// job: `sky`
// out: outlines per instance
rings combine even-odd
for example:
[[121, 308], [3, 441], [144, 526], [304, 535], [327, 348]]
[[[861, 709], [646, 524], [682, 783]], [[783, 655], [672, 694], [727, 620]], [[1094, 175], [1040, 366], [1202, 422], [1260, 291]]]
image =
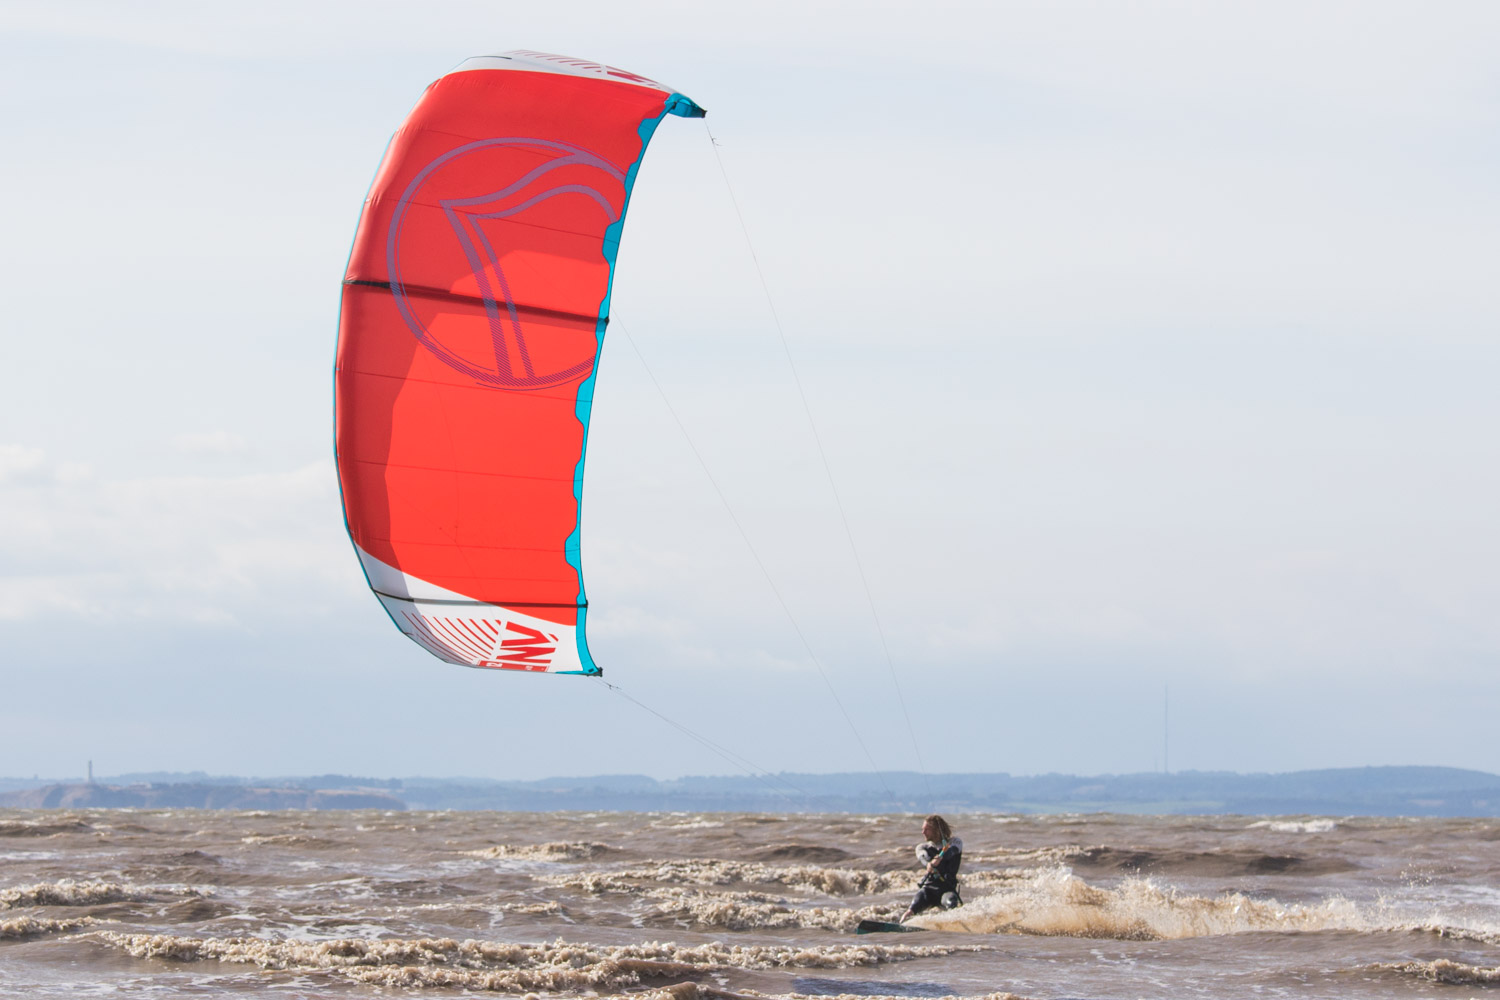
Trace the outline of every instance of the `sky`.
[[1399, 763], [1500, 770], [1500, 531], [1500, 240], [1500, 7], [1489, 3], [762, 3], [715, 7], [675, 2], [6, 3], [0, 10], [1, 292], [9, 303], [0, 345], [0, 775], [169, 772], [482, 776], [739, 774], [737, 766], [591, 679], [480, 672], [442, 664], [399, 635], [367, 588], [341, 520], [332, 446], [332, 369], [341, 277], [363, 197], [387, 140], [426, 85], [471, 55], [525, 48], [595, 59], [668, 82], [709, 110], [706, 122], [668, 119], [651, 144], [631, 201], [591, 426], [582, 533], [591, 648], [609, 681], [644, 705], [769, 771], [893, 770], [1118, 773], [1170, 769], [1265, 771]]

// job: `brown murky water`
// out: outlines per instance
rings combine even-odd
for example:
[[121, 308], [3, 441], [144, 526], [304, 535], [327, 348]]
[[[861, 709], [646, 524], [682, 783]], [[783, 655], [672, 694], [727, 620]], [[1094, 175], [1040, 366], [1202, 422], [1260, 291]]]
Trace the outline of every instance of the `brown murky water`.
[[495, 995], [578, 996], [974, 997], [1011, 993], [1026, 997], [1462, 997], [1500, 986], [1500, 820], [969, 815], [951, 817], [966, 846], [961, 910], [918, 918], [926, 933], [855, 936], [861, 917], [894, 918], [916, 883], [912, 851], [921, 823], [916, 817], [722, 814], [273, 813], [0, 810], [0, 995], [29, 997], [269, 995], [335, 997]]

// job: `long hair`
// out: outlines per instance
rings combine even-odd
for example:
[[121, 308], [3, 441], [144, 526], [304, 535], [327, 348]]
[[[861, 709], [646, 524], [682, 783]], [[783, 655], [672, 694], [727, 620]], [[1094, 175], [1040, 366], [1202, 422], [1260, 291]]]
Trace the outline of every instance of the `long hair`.
[[940, 815], [934, 814], [927, 817], [923, 825], [932, 824], [937, 830], [939, 834], [940, 840], [945, 842], [951, 839], [952, 835], [952, 829], [948, 822]]

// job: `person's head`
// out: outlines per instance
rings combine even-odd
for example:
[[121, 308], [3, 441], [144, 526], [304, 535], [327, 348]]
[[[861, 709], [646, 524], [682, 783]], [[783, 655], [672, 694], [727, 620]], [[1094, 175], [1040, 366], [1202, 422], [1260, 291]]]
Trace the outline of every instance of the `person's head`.
[[951, 839], [952, 830], [949, 824], [940, 815], [932, 814], [925, 819], [922, 830], [924, 836], [928, 841], [941, 842]]

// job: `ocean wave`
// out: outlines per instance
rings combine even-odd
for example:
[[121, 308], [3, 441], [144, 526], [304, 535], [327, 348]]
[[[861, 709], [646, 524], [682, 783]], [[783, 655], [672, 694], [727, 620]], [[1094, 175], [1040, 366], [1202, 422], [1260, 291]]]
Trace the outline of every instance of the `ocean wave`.
[[95, 831], [95, 827], [80, 821], [26, 821], [0, 822], [0, 837], [52, 837], [64, 834], [79, 833], [90, 833]]
[[342, 843], [331, 839], [297, 834], [250, 834], [240, 838], [242, 843], [254, 846], [275, 846], [319, 848], [324, 849], [342, 847]]
[[848, 851], [829, 845], [815, 845], [787, 843], [769, 846], [757, 850], [748, 856], [750, 860], [764, 862], [796, 862], [811, 864], [827, 865], [847, 860], [851, 856]]
[[678, 819], [674, 822], [659, 821], [649, 824], [655, 829], [673, 830], [717, 829], [725, 826], [724, 821], [699, 818], [691, 819]]
[[1067, 863], [1069, 859], [1086, 850], [1083, 845], [1074, 843], [1034, 848], [997, 848], [981, 851], [966, 851], [964, 857], [966, 864], [983, 863], [999, 864], [1016, 868], [1053, 867]]
[[59, 919], [23, 915], [9, 920], [0, 920], [0, 940], [10, 940], [35, 937], [53, 933], [59, 933], [95, 923], [94, 919], [90, 917]]
[[1339, 827], [1339, 823], [1335, 819], [1325, 818], [1303, 820], [1262, 820], [1249, 824], [1248, 829], [1268, 829], [1273, 832], [1292, 833], [1308, 833], [1313, 834], [1330, 832]]
[[1211, 850], [1205, 851], [1133, 849], [1100, 846], [1084, 849], [1065, 856], [1067, 864], [1093, 870], [1136, 874], [1159, 873], [1217, 877], [1251, 875], [1292, 874], [1305, 876], [1330, 874], [1354, 870], [1354, 864], [1340, 857], [1310, 858], [1285, 854], [1269, 854], [1258, 851]]
[[716, 942], [694, 946], [654, 942], [636, 945], [598, 946], [557, 941], [550, 944], [518, 944], [430, 938], [402, 940], [340, 939], [313, 943], [259, 938], [197, 938], [168, 935], [129, 934], [97, 931], [97, 938], [137, 958], [180, 962], [215, 961], [250, 964], [266, 970], [336, 973], [363, 983], [396, 987], [451, 987], [511, 992], [614, 989], [637, 985], [646, 979], [705, 973], [720, 969], [836, 969], [877, 965], [983, 949], [973, 947], [874, 945], [830, 945], [807, 947], [772, 945], [727, 946]]
[[620, 849], [610, 845], [594, 842], [549, 842], [537, 845], [497, 845], [477, 850], [463, 852], [465, 855], [489, 859], [511, 858], [546, 861], [557, 861], [591, 859]]
[[1500, 967], [1489, 968], [1471, 965], [1446, 959], [1438, 959], [1430, 961], [1414, 961], [1402, 963], [1382, 963], [1369, 967], [1375, 970], [1413, 975], [1424, 980], [1438, 983], [1460, 985], [1500, 985]]
[[188, 887], [146, 887], [100, 880], [82, 882], [66, 879], [60, 881], [13, 887], [0, 891], [0, 910], [36, 906], [85, 906], [121, 902], [146, 901], [164, 894], [176, 896], [202, 896], [202, 891]]

